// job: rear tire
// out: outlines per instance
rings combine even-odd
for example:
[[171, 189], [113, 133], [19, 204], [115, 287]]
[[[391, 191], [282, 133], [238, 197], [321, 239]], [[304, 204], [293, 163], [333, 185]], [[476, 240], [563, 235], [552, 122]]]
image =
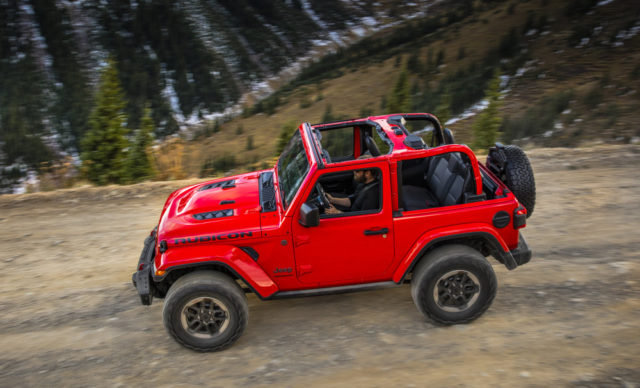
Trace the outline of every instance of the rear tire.
[[514, 194], [518, 200], [527, 210], [527, 218], [530, 217], [534, 210], [536, 195], [535, 181], [532, 168], [528, 158], [522, 149], [514, 145], [509, 145], [504, 147], [504, 152], [507, 159], [505, 170], [505, 184]]
[[237, 283], [225, 274], [213, 271], [197, 271], [185, 275], [177, 280], [171, 287], [166, 296], [163, 308], [163, 319], [166, 330], [176, 341], [187, 348], [199, 351], [217, 351], [225, 349], [231, 345], [241, 336], [248, 322], [248, 306], [244, 293]]
[[411, 291], [413, 299], [419, 311], [429, 318], [436, 322], [447, 325], [471, 322], [484, 313], [490, 306], [496, 294], [497, 282], [494, 271], [486, 259], [475, 249], [462, 245], [451, 245], [437, 248], [425, 256], [418, 265], [411, 282]]

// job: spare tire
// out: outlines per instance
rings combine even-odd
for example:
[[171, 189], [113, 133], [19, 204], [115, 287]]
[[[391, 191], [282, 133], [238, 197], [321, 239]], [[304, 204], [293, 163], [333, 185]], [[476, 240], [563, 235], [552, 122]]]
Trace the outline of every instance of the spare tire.
[[531, 216], [534, 210], [536, 194], [534, 176], [532, 168], [528, 158], [522, 149], [514, 145], [506, 145], [503, 150], [506, 157], [506, 163], [504, 168], [505, 184], [514, 194], [518, 200], [527, 210], [527, 217]]

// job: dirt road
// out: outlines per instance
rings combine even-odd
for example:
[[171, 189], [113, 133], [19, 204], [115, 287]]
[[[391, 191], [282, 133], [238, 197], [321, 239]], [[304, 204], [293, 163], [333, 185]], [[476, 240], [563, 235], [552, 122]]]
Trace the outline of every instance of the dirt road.
[[162, 300], [149, 307], [141, 306], [130, 280], [144, 238], [155, 223], [166, 195], [185, 182], [151, 183], [125, 187], [88, 188], [49, 193], [0, 197], [0, 386], [329, 386], [349, 387], [428, 386], [621, 386], [640, 386], [640, 146], [624, 146], [571, 150], [536, 150], [531, 152], [538, 188], [538, 202], [524, 233], [535, 254], [529, 264], [510, 272], [493, 260], [499, 283], [497, 298], [486, 314], [472, 324], [450, 327], [438, 326], [424, 319], [412, 303], [409, 286], [353, 294], [264, 302], [249, 296], [250, 314], [248, 330], [232, 348], [221, 353], [201, 354], [186, 350], [167, 336], [161, 321]]

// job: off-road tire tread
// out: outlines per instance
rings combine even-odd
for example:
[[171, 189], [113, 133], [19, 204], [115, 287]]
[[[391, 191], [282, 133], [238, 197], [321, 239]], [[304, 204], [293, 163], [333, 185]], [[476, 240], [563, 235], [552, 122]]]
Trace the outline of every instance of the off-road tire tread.
[[[421, 260], [413, 274], [411, 284], [411, 290], [412, 298], [419, 311], [433, 321], [443, 325], [465, 324], [470, 322], [481, 316], [491, 305], [495, 297], [497, 290], [497, 280], [494, 272], [490, 264], [477, 250], [465, 245], [450, 245], [438, 248], [429, 253]], [[481, 308], [472, 315], [462, 320], [449, 320], [441, 318], [425, 308], [418, 300], [418, 293], [425, 277], [432, 273], [437, 273], [440, 267], [447, 264], [447, 260], [457, 256], [469, 256], [474, 257], [477, 263], [484, 263], [477, 267], [486, 276], [489, 281], [488, 293], [489, 297]]]
[[[247, 326], [249, 314], [248, 306], [245, 294], [237, 283], [226, 275], [215, 271], [196, 271], [183, 276], [173, 283], [166, 296], [163, 307], [163, 321], [166, 329], [172, 337], [181, 345], [189, 349], [200, 352], [210, 352], [222, 350], [232, 345], [241, 335]], [[214, 347], [204, 349], [197, 347], [185, 342], [178, 334], [171, 318], [170, 310], [172, 310], [177, 302], [173, 297], [177, 293], [185, 288], [203, 286], [201, 285], [218, 287], [223, 291], [234, 297], [230, 297], [229, 299], [235, 309], [237, 309], [239, 317], [239, 323], [232, 334], [226, 341]]]
[[531, 216], [534, 210], [536, 196], [535, 181], [532, 168], [528, 158], [524, 152], [520, 147], [513, 145], [508, 145], [504, 147], [504, 152], [507, 159], [507, 163], [505, 171], [507, 187], [512, 191], [518, 200], [527, 210], [527, 217]]

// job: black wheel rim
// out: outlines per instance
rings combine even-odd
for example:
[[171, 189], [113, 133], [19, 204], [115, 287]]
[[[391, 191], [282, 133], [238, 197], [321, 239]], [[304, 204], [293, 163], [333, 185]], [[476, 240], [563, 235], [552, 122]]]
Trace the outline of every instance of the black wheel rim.
[[472, 273], [465, 270], [455, 270], [446, 273], [439, 278], [436, 283], [434, 288], [433, 295], [434, 299], [439, 307], [443, 310], [449, 312], [461, 312], [469, 309], [477, 302], [481, 289], [479, 279]]
[[228, 328], [229, 322], [229, 311], [226, 305], [218, 299], [210, 297], [198, 297], [187, 302], [181, 312], [181, 322], [183, 329], [191, 335], [198, 338], [209, 339], [221, 334]]

